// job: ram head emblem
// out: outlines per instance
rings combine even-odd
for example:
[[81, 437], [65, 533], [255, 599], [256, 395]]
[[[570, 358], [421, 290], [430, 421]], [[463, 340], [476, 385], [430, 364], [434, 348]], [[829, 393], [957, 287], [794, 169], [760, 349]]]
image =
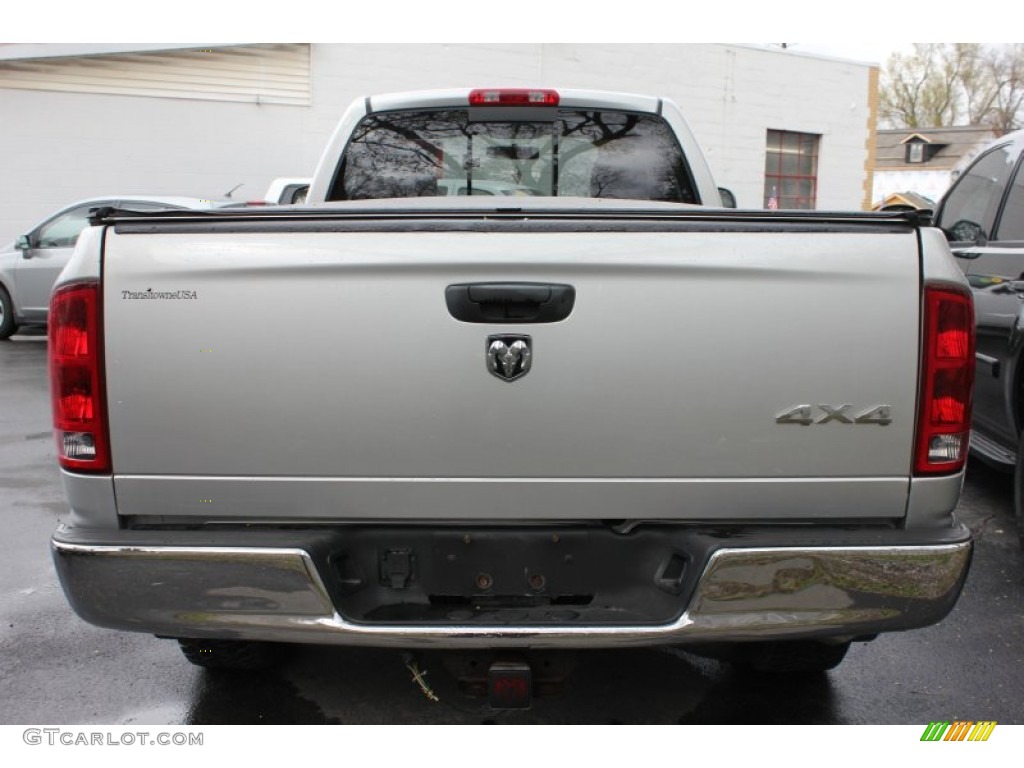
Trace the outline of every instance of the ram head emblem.
[[523, 377], [531, 370], [532, 360], [531, 337], [522, 335], [500, 335], [487, 337], [486, 362], [489, 372], [501, 380], [510, 382]]

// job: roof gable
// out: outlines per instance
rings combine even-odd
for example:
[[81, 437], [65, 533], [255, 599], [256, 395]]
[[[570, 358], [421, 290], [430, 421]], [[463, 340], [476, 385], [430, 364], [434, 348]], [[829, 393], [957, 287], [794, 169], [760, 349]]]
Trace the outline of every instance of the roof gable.
[[[972, 155], [997, 136], [994, 130], [982, 126], [966, 126], [962, 127], [948, 127], [878, 130], [876, 136], [876, 170], [920, 170], [953, 169], [963, 159]], [[907, 146], [915, 143], [924, 144], [928, 147], [925, 162], [907, 163]]]

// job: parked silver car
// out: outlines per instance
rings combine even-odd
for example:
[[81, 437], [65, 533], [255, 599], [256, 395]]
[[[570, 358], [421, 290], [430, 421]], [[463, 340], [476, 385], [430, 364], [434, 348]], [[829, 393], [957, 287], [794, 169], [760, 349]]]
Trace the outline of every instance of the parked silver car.
[[166, 209], [209, 209], [223, 205], [215, 201], [187, 197], [157, 196], [112, 196], [82, 200], [57, 211], [28, 232], [0, 248], [0, 340], [7, 339], [21, 327], [46, 325], [51, 288], [70, 257], [80, 232], [87, 226], [90, 210], [106, 206], [142, 211]]

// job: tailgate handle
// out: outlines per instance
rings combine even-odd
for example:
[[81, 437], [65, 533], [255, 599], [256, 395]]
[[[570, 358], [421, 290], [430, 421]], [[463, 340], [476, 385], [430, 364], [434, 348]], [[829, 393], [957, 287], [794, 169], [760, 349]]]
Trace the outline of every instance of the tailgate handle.
[[575, 287], [565, 284], [532, 283], [522, 282], [456, 284], [447, 286], [445, 293], [446, 304], [452, 317], [463, 322], [480, 323], [549, 323], [564, 320], [573, 310], [575, 299]]

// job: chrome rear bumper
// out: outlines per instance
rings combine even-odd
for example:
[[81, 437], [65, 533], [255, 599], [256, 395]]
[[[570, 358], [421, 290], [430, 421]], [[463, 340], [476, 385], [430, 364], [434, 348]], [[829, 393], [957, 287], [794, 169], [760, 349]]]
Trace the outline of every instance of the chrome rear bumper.
[[926, 626], [940, 621], [955, 605], [968, 570], [972, 549], [969, 532], [962, 528], [962, 540], [932, 545], [861, 546], [721, 547], [706, 562], [684, 611], [673, 622], [651, 625], [579, 625], [571, 622], [527, 625], [461, 623], [409, 625], [353, 622], [339, 614], [313, 556], [302, 548], [183, 546], [94, 545], [64, 540], [59, 529], [51, 542], [57, 569], [69, 601], [80, 616], [95, 625], [175, 637], [200, 637], [390, 647], [482, 648], [487, 647], [583, 648], [823, 637], [850, 637]]

